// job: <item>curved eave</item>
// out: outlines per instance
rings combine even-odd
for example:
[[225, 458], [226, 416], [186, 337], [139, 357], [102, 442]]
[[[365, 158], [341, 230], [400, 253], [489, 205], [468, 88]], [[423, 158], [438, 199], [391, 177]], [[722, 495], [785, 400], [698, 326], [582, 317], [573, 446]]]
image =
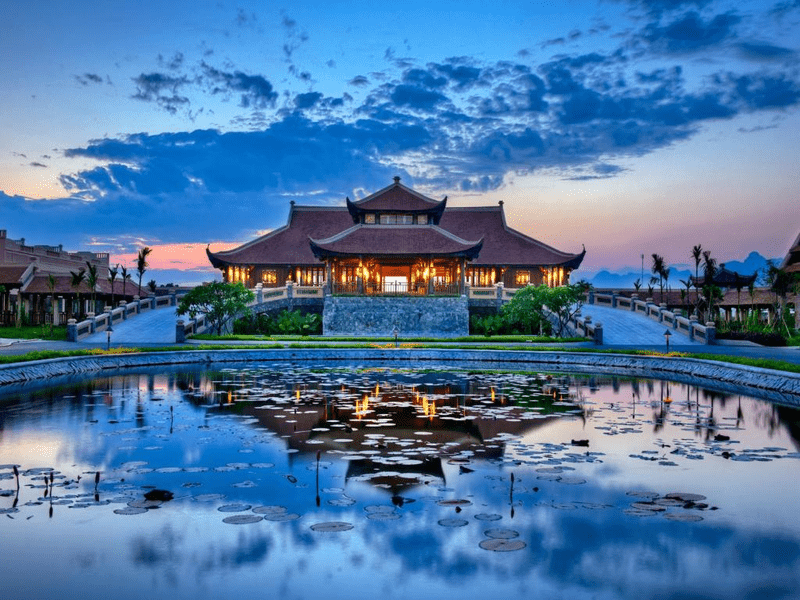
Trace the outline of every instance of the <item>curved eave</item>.
[[210, 251], [208, 245], [205, 250], [208, 258], [214, 268], [224, 268], [232, 264], [220, 258], [214, 253]]
[[576, 255], [572, 258], [565, 262], [558, 265], [560, 267], [576, 270], [580, 265], [585, 257], [586, 251], [584, 247], [581, 253]]
[[309, 238], [309, 244], [314, 255], [317, 259], [322, 260], [326, 258], [367, 256], [384, 258], [397, 257], [427, 256], [446, 257], [463, 257], [469, 260], [474, 260], [478, 256], [483, 245], [483, 238], [473, 245], [462, 250], [452, 252], [416, 253], [360, 253], [336, 251], [326, 247], [313, 239]]
[[354, 223], [362, 223], [362, 215], [369, 213], [380, 213], [411, 214], [415, 215], [426, 214], [433, 216], [434, 225], [438, 225], [442, 215], [446, 207], [447, 197], [430, 208], [418, 209], [366, 209], [362, 208], [347, 197], [346, 204], [348, 211], [352, 217]]

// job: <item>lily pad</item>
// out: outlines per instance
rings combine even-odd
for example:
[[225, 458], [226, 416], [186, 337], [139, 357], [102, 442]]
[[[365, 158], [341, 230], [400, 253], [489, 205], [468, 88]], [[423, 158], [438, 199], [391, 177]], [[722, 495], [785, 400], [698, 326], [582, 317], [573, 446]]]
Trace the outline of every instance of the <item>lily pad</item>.
[[239, 515], [234, 515], [224, 518], [222, 522], [229, 524], [234, 524], [238, 525], [243, 524], [249, 524], [258, 522], [264, 519], [262, 516], [253, 514], [241, 514]]
[[224, 512], [242, 512], [247, 511], [251, 509], [251, 505], [245, 504], [229, 504], [218, 507], [217, 511]]
[[354, 528], [353, 524], [345, 522], [337, 522], [328, 522], [318, 523], [310, 526], [311, 529], [316, 532], [323, 532], [328, 533], [348, 531]]
[[480, 547], [485, 550], [497, 552], [508, 552], [521, 550], [528, 545], [523, 541], [514, 539], [510, 540], [506, 539], [488, 539], [479, 543]]
[[513, 539], [519, 537], [519, 533], [516, 531], [511, 529], [497, 528], [485, 530], [484, 534], [488, 537], [494, 539]]
[[469, 522], [463, 519], [450, 518], [445, 519], [438, 520], [438, 524], [443, 527], [453, 528], [466, 526]]

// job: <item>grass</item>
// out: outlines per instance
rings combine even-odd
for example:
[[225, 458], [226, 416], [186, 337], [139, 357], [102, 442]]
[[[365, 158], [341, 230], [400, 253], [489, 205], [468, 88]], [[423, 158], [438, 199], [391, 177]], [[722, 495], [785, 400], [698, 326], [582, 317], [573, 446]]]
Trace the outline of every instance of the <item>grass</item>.
[[0, 338], [9, 339], [38, 339], [60, 341], [66, 341], [67, 334], [67, 330], [65, 326], [57, 326], [52, 329], [52, 334], [49, 325], [39, 325], [37, 326], [26, 326], [16, 327], [14, 326], [0, 327]]
[[[303, 344], [291, 343], [287, 346], [277, 343], [266, 345], [238, 345], [234, 346], [212, 345], [200, 345], [136, 348], [113, 348], [109, 351], [98, 349], [63, 351], [37, 351], [19, 355], [0, 355], [0, 364], [20, 363], [46, 359], [66, 357], [130, 354], [137, 353], [170, 352], [198, 350], [256, 350], [289, 348], [294, 349], [343, 349], [388, 349], [394, 347], [393, 340], [391, 344], [361, 343], [331, 345], [327, 344]], [[697, 353], [675, 352], [668, 353], [646, 350], [621, 350], [582, 348], [540, 348], [522, 345], [499, 348], [505, 351], [541, 351], [580, 352], [667, 357], [693, 358], [762, 368], [794, 373], [800, 373], [800, 364], [772, 359], [758, 359], [734, 356]], [[425, 343], [405, 344], [400, 348], [441, 349], [498, 350], [497, 346], [459, 346]]]
[[[229, 334], [220, 336], [205, 334], [198, 334], [191, 338], [196, 340], [211, 341], [277, 341], [352, 342], [362, 343], [381, 342], [395, 342], [394, 337], [369, 337], [337, 336], [325, 337], [318, 335], [307, 336], [297, 335], [267, 335]], [[462, 343], [490, 342], [499, 343], [566, 343], [591, 341], [586, 338], [560, 338], [544, 336], [524, 335], [499, 335], [493, 336], [472, 335], [452, 338], [428, 337], [416, 337], [412, 338], [400, 336], [397, 340], [401, 343], [440, 342], [444, 341]]]

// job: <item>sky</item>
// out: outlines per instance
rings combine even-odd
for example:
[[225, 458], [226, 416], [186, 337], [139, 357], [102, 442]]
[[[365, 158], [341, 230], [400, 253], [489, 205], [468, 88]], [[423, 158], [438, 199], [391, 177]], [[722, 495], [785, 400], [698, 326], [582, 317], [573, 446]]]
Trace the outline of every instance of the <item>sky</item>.
[[373, 1], [216, 2], [140, 0], [136, 2], [2, 0], [5, 26], [0, 48], [0, 227], [26, 242], [111, 252], [111, 263], [131, 264], [139, 247], [152, 246], [151, 271], [161, 283], [200, 281], [213, 275], [204, 251], [232, 248], [285, 223], [290, 203], [332, 205], [366, 196], [401, 177], [403, 183], [454, 206], [504, 204], [509, 225], [565, 252], [587, 251], [584, 270], [640, 265], [640, 255], [661, 254], [669, 265], [689, 263], [691, 247], [699, 243], [723, 263], [757, 251], [767, 257], [783, 257], [800, 230], [800, 109], [800, 1], [624, 0], [538, 2], [408, 1], [381, 8]]

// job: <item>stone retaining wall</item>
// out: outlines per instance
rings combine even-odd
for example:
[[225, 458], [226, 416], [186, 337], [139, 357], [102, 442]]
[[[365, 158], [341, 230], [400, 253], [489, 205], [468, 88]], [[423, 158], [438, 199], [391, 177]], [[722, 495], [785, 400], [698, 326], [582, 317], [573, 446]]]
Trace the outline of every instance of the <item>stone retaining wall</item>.
[[303, 361], [304, 366], [313, 361], [320, 363], [377, 363], [415, 368], [424, 362], [425, 368], [443, 368], [495, 370], [592, 373], [664, 379], [706, 387], [727, 393], [752, 395], [791, 406], [800, 407], [800, 374], [692, 358], [624, 355], [572, 352], [444, 349], [415, 349], [391, 348], [357, 349], [333, 348], [250, 350], [200, 350], [59, 358], [0, 366], [0, 391], [11, 391], [23, 384], [34, 382], [38, 385], [57, 385], [61, 379], [112, 370], [171, 365], [213, 365], [238, 362]]
[[326, 296], [323, 314], [323, 335], [350, 336], [369, 336], [373, 337], [392, 336], [396, 327], [400, 338], [429, 336], [444, 337], [457, 337], [469, 335], [469, 312], [467, 296], [455, 297], [400, 297]]

